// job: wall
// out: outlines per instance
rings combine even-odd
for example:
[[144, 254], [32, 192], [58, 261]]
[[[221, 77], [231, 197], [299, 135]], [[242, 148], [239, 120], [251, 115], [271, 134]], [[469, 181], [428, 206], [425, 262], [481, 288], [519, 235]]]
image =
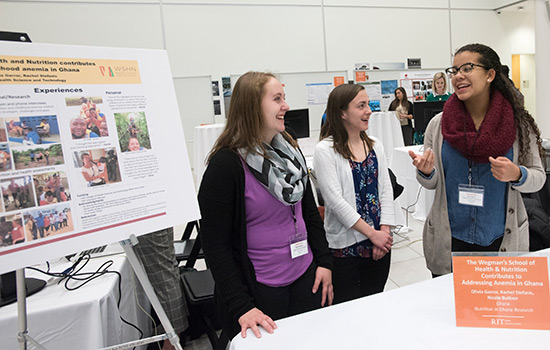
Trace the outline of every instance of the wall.
[[537, 115], [536, 104], [536, 73], [535, 69], [536, 65], [535, 60], [535, 55], [529, 54], [520, 55], [520, 90], [524, 96], [525, 106], [528, 111], [533, 115]]
[[[422, 1], [394, 0], [207, 0], [200, 1], [178, 0], [65, 0], [0, 1], [0, 30], [28, 33], [34, 42], [100, 46], [167, 49], [174, 79], [192, 76], [212, 76], [213, 80], [251, 70], [266, 70], [285, 73], [346, 70], [351, 78], [354, 63], [367, 62], [404, 62], [409, 57], [420, 57], [424, 68], [446, 67], [450, 65], [452, 52], [465, 43], [482, 42], [496, 48], [505, 64], [511, 64], [511, 53], [516, 53], [524, 37], [516, 35], [515, 28], [527, 28], [528, 35], [533, 36], [532, 24], [528, 24], [529, 18], [499, 15], [489, 9], [501, 6], [505, 0], [426, 0]], [[190, 131], [198, 119], [206, 123], [213, 121], [213, 113], [188, 118], [183, 114], [185, 135], [188, 142], [194, 138]], [[180, 105], [184, 98], [178, 95]]]

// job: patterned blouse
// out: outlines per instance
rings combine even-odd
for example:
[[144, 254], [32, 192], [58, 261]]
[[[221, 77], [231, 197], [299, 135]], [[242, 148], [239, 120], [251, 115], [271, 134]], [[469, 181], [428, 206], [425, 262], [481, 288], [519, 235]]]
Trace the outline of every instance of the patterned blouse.
[[[350, 159], [349, 162], [353, 177], [356, 196], [356, 203], [357, 211], [365, 222], [376, 230], [380, 230], [380, 207], [378, 189], [378, 163], [375, 151], [371, 150], [364, 161], [360, 162], [355, 162]], [[339, 249], [331, 249], [333, 257], [359, 257], [368, 258], [372, 256], [372, 245], [371, 240], [367, 239], [347, 247]]]

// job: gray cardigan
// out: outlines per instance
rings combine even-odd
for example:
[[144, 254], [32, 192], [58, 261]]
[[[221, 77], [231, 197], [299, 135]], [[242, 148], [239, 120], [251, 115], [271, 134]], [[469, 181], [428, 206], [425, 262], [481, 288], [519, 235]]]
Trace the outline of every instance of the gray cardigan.
[[[451, 233], [448, 212], [447, 201], [441, 153], [443, 138], [441, 127], [442, 112], [431, 120], [425, 132], [424, 149], [430, 148], [434, 151], [435, 159], [435, 173], [429, 180], [417, 173], [417, 179], [422, 186], [429, 189], [435, 189], [435, 195], [434, 202], [425, 223], [423, 233], [423, 246], [427, 267], [433, 273], [439, 275], [451, 273]], [[528, 218], [520, 192], [535, 192], [541, 189], [546, 179], [545, 174], [535, 138], [531, 138], [529, 145], [529, 152], [524, 163], [520, 164], [527, 169], [526, 181], [519, 187], [508, 183], [507, 207], [504, 237], [500, 248], [501, 252], [529, 251], [529, 243]], [[513, 147], [513, 162], [518, 165], [519, 147], [517, 137]]]

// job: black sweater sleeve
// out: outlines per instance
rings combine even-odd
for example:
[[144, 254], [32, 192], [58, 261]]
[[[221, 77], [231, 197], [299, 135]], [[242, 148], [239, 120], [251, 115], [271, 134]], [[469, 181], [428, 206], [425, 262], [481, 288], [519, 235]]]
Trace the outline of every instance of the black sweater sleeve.
[[333, 266], [333, 259], [330, 251], [328, 245], [322, 219], [321, 218], [313, 196], [311, 181], [308, 180], [308, 184], [302, 200], [302, 209], [308, 235], [308, 242], [312, 250], [315, 261], [317, 265], [332, 270]]
[[244, 175], [239, 158], [236, 154], [228, 150], [222, 150], [211, 159], [203, 177], [198, 195], [202, 218], [201, 223], [201, 234], [203, 251], [216, 284], [217, 296], [222, 305], [217, 305], [235, 321], [245, 313], [255, 307], [253, 298], [247, 286], [247, 278], [245, 269], [246, 263], [242, 261], [242, 247], [241, 240], [244, 235], [245, 224], [241, 222], [241, 205], [244, 198]]

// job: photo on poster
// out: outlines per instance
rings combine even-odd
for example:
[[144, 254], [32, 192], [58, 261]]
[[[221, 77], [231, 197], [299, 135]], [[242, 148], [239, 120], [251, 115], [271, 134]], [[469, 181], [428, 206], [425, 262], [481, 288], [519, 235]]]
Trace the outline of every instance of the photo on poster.
[[73, 139], [81, 139], [103, 137], [109, 136], [109, 132], [105, 114], [101, 112], [101, 105], [103, 101], [102, 97], [97, 96], [95, 97], [70, 97], [65, 99], [65, 103], [71, 114], [70, 125], [71, 134]]
[[230, 77], [222, 77], [222, 84], [223, 96], [231, 96], [231, 81]]
[[0, 217], [0, 233], [1, 245], [3, 247], [25, 242], [25, 234], [22, 223], [21, 214], [18, 213], [16, 214]]
[[219, 83], [218, 81], [212, 81], [212, 90], [213, 96], [220, 96]]
[[60, 165], [64, 164], [63, 150], [61, 144], [44, 144], [42, 145], [31, 146], [16, 148], [12, 148], [15, 169], [18, 170], [55, 165]]
[[33, 195], [32, 182], [31, 176], [21, 176], [17, 177], [0, 179], [0, 186], [2, 190], [2, 194], [3, 206], [6, 212], [32, 207], [36, 206], [36, 201]]
[[35, 194], [38, 205], [41, 206], [64, 202], [71, 200], [71, 194], [67, 177], [64, 171], [58, 171], [56, 172], [51, 172], [33, 175], [33, 179], [35, 190]]
[[3, 172], [7, 171], [12, 170], [12, 158], [10, 152], [10, 148], [8, 144], [4, 143], [5, 144], [0, 144], [0, 173]]
[[370, 100], [369, 103], [369, 108], [370, 108], [372, 112], [377, 112], [381, 111], [380, 100]]
[[384, 95], [390, 94], [393, 95], [398, 86], [398, 84], [397, 80], [382, 80], [381, 83], [381, 93]]
[[32, 116], [10, 117], [4, 118], [5, 126], [8, 132], [8, 137], [10, 145], [14, 146], [44, 144], [60, 142], [60, 136], [58, 123], [56, 115], [47, 115], [43, 116]]
[[74, 231], [74, 224], [71, 211], [70, 202], [66, 203], [60, 203], [46, 207], [31, 210], [23, 212], [23, 217], [25, 221], [25, 234], [27, 242], [51, 236], [67, 233]]
[[221, 107], [220, 100], [214, 100], [213, 103], [214, 111], [214, 115], [221, 115]]
[[[8, 140], [6, 132], [6, 125], [4, 122], [0, 122], [0, 142], [7, 142]], [[1, 118], [0, 118], [1, 121], [3, 119]]]
[[116, 123], [120, 146], [122, 152], [133, 152], [147, 149], [151, 149], [150, 139], [147, 124], [146, 117], [144, 112], [128, 112], [126, 113], [115, 113], [114, 115]]
[[113, 147], [111, 148], [103, 148], [81, 151], [77, 151], [73, 153], [73, 160], [74, 166], [81, 174], [81, 187], [91, 187], [113, 183], [120, 182], [121, 180], [119, 165], [116, 149]]

